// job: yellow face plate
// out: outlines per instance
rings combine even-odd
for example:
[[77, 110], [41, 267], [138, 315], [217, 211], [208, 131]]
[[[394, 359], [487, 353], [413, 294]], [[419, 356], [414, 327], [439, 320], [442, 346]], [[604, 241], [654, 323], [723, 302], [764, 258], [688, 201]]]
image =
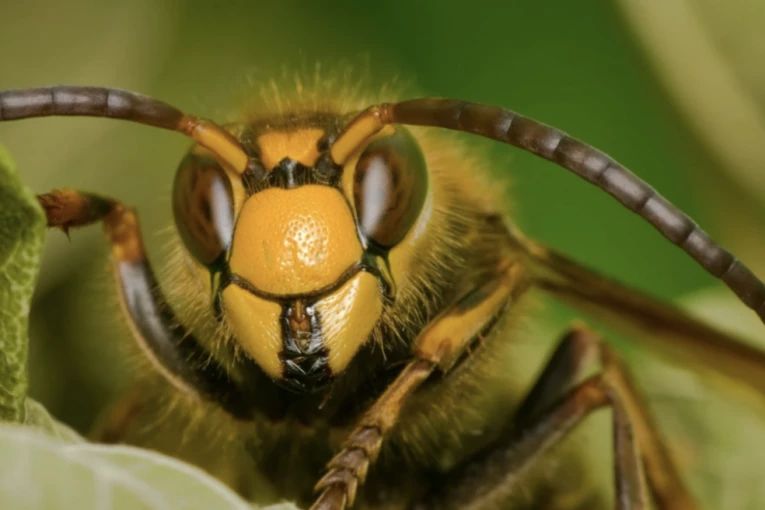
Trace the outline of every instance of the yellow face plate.
[[316, 306], [321, 318], [324, 343], [329, 352], [328, 357], [330, 368], [333, 374], [341, 373], [347, 366], [358, 350], [368, 338], [382, 311], [382, 300], [377, 279], [369, 273], [363, 272], [355, 276], [342, 287], [318, 302]]
[[227, 320], [242, 347], [271, 378], [278, 379], [282, 378], [282, 366], [278, 355], [282, 348], [282, 335], [279, 320], [281, 312], [281, 306], [277, 303], [262, 299], [235, 285], [230, 285], [223, 292], [223, 306]]
[[363, 250], [356, 232], [356, 227], [350, 208], [339, 191], [322, 185], [307, 185], [292, 189], [271, 188], [254, 194], [243, 205], [234, 234], [230, 264], [233, 273], [244, 278], [257, 289], [271, 294], [284, 295], [310, 293], [335, 283], [343, 273], [361, 259]]

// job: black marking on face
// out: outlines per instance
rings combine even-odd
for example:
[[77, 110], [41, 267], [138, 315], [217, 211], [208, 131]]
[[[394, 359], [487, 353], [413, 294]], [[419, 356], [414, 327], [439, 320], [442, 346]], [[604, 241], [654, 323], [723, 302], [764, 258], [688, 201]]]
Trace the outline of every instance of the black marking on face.
[[328, 362], [328, 350], [324, 344], [320, 318], [314, 304], [308, 304], [303, 300], [299, 299], [282, 304], [282, 313], [280, 319], [283, 347], [279, 356], [283, 366], [283, 379], [277, 382], [286, 388], [297, 393], [314, 393], [326, 387], [332, 380], [332, 375]]
[[233, 284], [262, 299], [279, 303], [284, 305], [297, 300], [314, 302], [338, 290], [359, 273], [366, 272], [374, 276], [380, 281], [381, 291], [386, 297], [392, 299], [393, 287], [384, 274], [375, 256], [364, 253], [362, 260], [347, 268], [336, 281], [326, 286], [308, 292], [293, 294], [277, 294], [264, 291], [256, 287], [244, 278], [228, 270], [221, 277], [221, 282], [225, 282], [225, 285]]
[[377, 249], [376, 246], [370, 245], [364, 252], [362, 258], [362, 264], [366, 267], [368, 272], [377, 278], [382, 296], [384, 301], [387, 305], [392, 305], [395, 300], [396, 290], [396, 286], [390, 266], [388, 250]]
[[295, 160], [285, 157], [279, 163], [269, 174], [267, 179], [268, 187], [276, 187], [284, 189], [292, 189], [303, 185], [317, 183], [313, 175], [314, 168], [305, 165]]
[[334, 188], [340, 189], [342, 174], [342, 168], [331, 161], [328, 153], [322, 153], [314, 166], [307, 166], [300, 162], [287, 157], [283, 158], [276, 167], [265, 173], [255, 173], [245, 172], [242, 177], [245, 190], [249, 196], [265, 189], [274, 188], [291, 189], [306, 185], [323, 185]]
[[[320, 111], [314, 112], [288, 113], [271, 117], [264, 117], [245, 125], [238, 125], [238, 138], [250, 158], [250, 163], [242, 178], [245, 189], [249, 195], [270, 187], [281, 187], [287, 189], [307, 184], [320, 184], [338, 188], [341, 182], [343, 167], [333, 162], [329, 153], [332, 144], [353, 114]], [[325, 133], [317, 143], [318, 159], [313, 167], [308, 167], [289, 158], [285, 158], [273, 169], [265, 169], [261, 160], [261, 149], [256, 141], [261, 135], [273, 131], [295, 131], [320, 128]]]
[[218, 258], [213, 265], [207, 267], [210, 272], [210, 287], [212, 290], [213, 298], [212, 307], [215, 318], [220, 322], [223, 317], [223, 307], [222, 302], [224, 290], [232, 283], [231, 274], [227, 260], [228, 254], [223, 252]]

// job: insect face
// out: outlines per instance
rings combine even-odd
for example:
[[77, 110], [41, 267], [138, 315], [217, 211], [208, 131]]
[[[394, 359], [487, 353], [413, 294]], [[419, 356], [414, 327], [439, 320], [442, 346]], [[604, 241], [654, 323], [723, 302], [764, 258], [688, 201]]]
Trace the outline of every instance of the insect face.
[[253, 136], [253, 126], [240, 130], [253, 140], [251, 150], [258, 155], [257, 168], [240, 173], [228, 172], [205, 150], [194, 146], [177, 170], [174, 193], [174, 211], [178, 229], [188, 252], [203, 268], [199, 275], [210, 283], [211, 301], [218, 317], [229, 325], [238, 343], [269, 377], [284, 386], [298, 392], [314, 392], [326, 386], [335, 375], [341, 374], [380, 320], [385, 300], [393, 300], [395, 275], [391, 271], [390, 252], [408, 249], [401, 245], [422, 212], [427, 192], [427, 172], [424, 158], [415, 139], [404, 128], [390, 129], [370, 141], [343, 167], [327, 164], [328, 153], [319, 150], [327, 130], [314, 127], [268, 130]]

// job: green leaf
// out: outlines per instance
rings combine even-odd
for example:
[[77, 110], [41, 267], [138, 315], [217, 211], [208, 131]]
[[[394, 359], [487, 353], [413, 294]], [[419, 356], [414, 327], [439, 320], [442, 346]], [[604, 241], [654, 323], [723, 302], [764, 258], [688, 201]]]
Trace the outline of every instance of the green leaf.
[[[0, 508], [11, 508], [19, 510], [38, 510], [72, 508], [80, 510], [160, 509], [205, 510], [253, 510], [250, 505], [225, 486], [199, 469], [172, 458], [146, 450], [126, 446], [60, 443], [32, 429], [3, 424], [0, 428], [0, 493]], [[293, 505], [275, 505], [270, 510], [297, 510]]]
[[44, 237], [45, 216], [33, 193], [22, 185], [13, 163], [4, 148], [0, 146], [0, 420], [23, 421], [27, 386], [27, 376], [26, 372], [28, 336], [28, 319], [30, 303], [38, 273]]

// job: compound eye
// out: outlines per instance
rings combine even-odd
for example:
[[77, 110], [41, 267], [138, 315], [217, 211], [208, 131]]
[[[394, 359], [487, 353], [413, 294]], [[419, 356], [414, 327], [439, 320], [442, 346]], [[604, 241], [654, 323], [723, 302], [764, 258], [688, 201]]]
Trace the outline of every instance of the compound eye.
[[426, 197], [428, 180], [425, 160], [419, 145], [406, 128], [398, 127], [393, 135], [376, 140], [369, 144], [360, 157], [355, 168], [353, 194], [362, 234], [382, 248], [390, 249], [403, 239], [416, 221]]
[[207, 266], [212, 265], [220, 255], [227, 250], [231, 242], [234, 225], [234, 208], [233, 193], [230, 181], [223, 169], [212, 156], [196, 153], [192, 149], [181, 163], [176, 174], [173, 193], [173, 209], [176, 224], [183, 242], [189, 252], [201, 263]]

